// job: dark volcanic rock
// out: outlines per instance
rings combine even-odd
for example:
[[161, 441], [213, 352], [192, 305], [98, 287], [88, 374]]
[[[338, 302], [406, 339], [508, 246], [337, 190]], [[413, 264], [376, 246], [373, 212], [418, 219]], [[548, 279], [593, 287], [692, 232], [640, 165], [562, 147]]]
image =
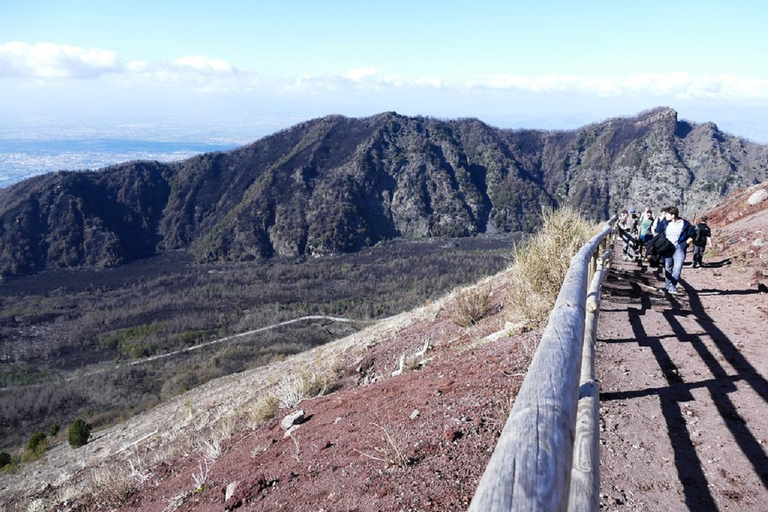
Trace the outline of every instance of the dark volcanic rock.
[[594, 219], [604, 219], [621, 207], [676, 204], [689, 216], [710, 207], [732, 190], [764, 181], [768, 175], [768, 148], [720, 132], [714, 124], [695, 125], [678, 119], [674, 109], [660, 108], [629, 118], [616, 118], [568, 132], [496, 129], [474, 119], [442, 120], [385, 113], [360, 120], [333, 116], [308, 121], [232, 151], [206, 154], [177, 163], [133, 162], [93, 172], [60, 172], [28, 180], [0, 191], [0, 274], [5, 275], [34, 272], [49, 267], [114, 266], [167, 249], [192, 249], [200, 261], [256, 260], [277, 256], [316, 255], [356, 250], [392, 237], [466, 236], [487, 232], [531, 232], [538, 226], [541, 207], [572, 205]]

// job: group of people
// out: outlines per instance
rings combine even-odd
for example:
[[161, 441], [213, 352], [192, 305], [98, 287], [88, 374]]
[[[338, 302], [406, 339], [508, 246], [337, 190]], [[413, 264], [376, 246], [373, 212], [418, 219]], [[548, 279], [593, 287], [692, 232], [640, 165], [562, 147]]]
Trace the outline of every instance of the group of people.
[[693, 224], [679, 216], [679, 209], [674, 206], [662, 208], [660, 216], [655, 218], [651, 209], [648, 205], [642, 215], [638, 216], [634, 208], [622, 211], [619, 216], [618, 225], [623, 244], [623, 260], [647, 261], [651, 264], [663, 264], [665, 280], [665, 291], [674, 295], [678, 294], [678, 285], [688, 247], [693, 245], [693, 268], [703, 267], [703, 257], [708, 240], [711, 236], [711, 230], [707, 224], [707, 216], [702, 216], [697, 224]]

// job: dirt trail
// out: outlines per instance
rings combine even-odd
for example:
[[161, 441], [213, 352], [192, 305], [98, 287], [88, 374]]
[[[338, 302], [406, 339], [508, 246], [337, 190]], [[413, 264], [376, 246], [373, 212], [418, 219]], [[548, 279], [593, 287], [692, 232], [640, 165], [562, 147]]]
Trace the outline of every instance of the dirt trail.
[[682, 511], [711, 511], [715, 510], [768, 511], [768, 353], [765, 346], [768, 321], [768, 297], [744, 268], [713, 257], [708, 268], [691, 269], [690, 254], [682, 275], [684, 290], [677, 298], [654, 290], [663, 284], [663, 277], [648, 267], [616, 260], [605, 286], [597, 343], [597, 372], [601, 393], [601, 510]]

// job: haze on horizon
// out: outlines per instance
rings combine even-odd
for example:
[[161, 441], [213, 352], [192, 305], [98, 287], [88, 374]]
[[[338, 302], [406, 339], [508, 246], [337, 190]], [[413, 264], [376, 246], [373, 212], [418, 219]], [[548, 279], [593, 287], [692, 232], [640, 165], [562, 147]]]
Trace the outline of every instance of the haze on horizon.
[[521, 2], [438, 0], [375, 2], [344, 0], [313, 2], [308, 0], [191, 2], [137, 0], [131, 3], [89, 0], [5, 0], [0, 21], [0, 118], [0, 138], [137, 137], [152, 139], [245, 143], [308, 119], [333, 114], [361, 117], [387, 111], [444, 118], [475, 117], [494, 126], [509, 128], [568, 129], [661, 106], [673, 107], [684, 120], [716, 123], [724, 132], [768, 144], [768, 68], [762, 63], [768, 51], [768, 39], [763, 34], [768, 4], [757, 0], [612, 2], [603, 0]]

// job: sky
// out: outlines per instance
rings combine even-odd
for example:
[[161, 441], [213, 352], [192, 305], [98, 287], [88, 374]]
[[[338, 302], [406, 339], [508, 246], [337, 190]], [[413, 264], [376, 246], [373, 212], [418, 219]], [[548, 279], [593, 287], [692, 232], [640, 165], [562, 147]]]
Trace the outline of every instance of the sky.
[[387, 111], [449, 119], [472, 117], [501, 128], [570, 129], [614, 117], [627, 117], [661, 105], [677, 109], [680, 118], [698, 123], [713, 122], [728, 133], [768, 144], [768, 41], [765, 30], [768, 6], [766, 0], [579, 0], [374, 0], [131, 0], [0, 0], [0, 138], [115, 137], [248, 142], [303, 121], [332, 114], [360, 117]]

